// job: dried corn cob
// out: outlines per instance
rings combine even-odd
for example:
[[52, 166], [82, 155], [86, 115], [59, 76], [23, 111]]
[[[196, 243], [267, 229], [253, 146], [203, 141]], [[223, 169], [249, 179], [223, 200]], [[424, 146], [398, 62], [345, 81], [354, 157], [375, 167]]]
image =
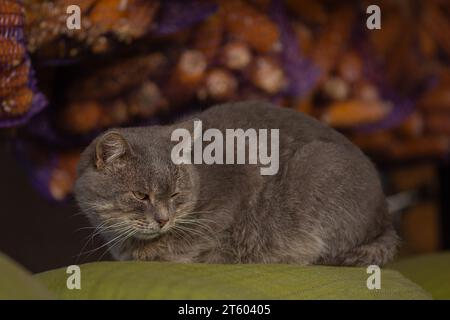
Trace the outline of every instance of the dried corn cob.
[[19, 88], [27, 85], [30, 69], [29, 63], [23, 63], [15, 68], [14, 68], [0, 73], [0, 98], [2, 98], [9, 95]]
[[82, 102], [72, 103], [66, 106], [62, 112], [61, 119], [61, 126], [71, 133], [81, 134], [85, 134], [98, 128], [100, 121], [102, 113], [102, 109], [99, 103], [94, 101], [86, 101]]
[[64, 200], [69, 196], [72, 191], [75, 182], [76, 176], [76, 170], [80, 155], [80, 152], [69, 152], [58, 154], [56, 164], [52, 169], [50, 174], [50, 178], [48, 182], [48, 189], [50, 194], [54, 200], [60, 201]]
[[0, 28], [18, 28], [23, 26], [25, 21], [24, 12], [24, 8], [19, 1], [7, 0], [3, 0], [0, 4]]
[[231, 100], [236, 97], [237, 81], [233, 74], [223, 69], [217, 68], [210, 70], [206, 76], [205, 82], [206, 92], [209, 97], [215, 100], [222, 101], [227, 100]]
[[28, 111], [33, 99], [33, 93], [28, 87], [22, 87], [8, 96], [7, 95], [1, 103], [0, 116], [9, 117], [16, 117], [24, 114]]
[[207, 62], [203, 53], [197, 50], [186, 50], [180, 56], [167, 84], [163, 91], [165, 96], [169, 99], [172, 104], [177, 105], [192, 99], [192, 98], [200, 87], [204, 80], [206, 74]]
[[98, 68], [81, 81], [77, 81], [74, 85], [69, 88], [68, 92], [69, 99], [87, 99], [110, 98], [118, 95], [140, 84], [144, 81], [151, 77], [157, 77], [161, 75], [162, 70], [167, 62], [165, 57], [157, 52], [145, 55], [141, 55], [120, 60], [119, 62], [102, 66]]
[[368, 35], [370, 41], [377, 55], [384, 57], [395, 47], [395, 45], [402, 35], [402, 30], [408, 27], [404, 19], [399, 19], [400, 12], [399, 14], [398, 12], [394, 13], [391, 12], [384, 17], [383, 18], [383, 27], [382, 32], [377, 31], [371, 32]]
[[[163, 96], [161, 91], [157, 84], [151, 81], [145, 81], [137, 90], [130, 94], [127, 100], [127, 107], [128, 111], [131, 116], [137, 116], [143, 118], [149, 118], [159, 113], [164, 110], [168, 108], [168, 103], [167, 99]], [[121, 124], [126, 123], [123, 120]]]
[[252, 67], [250, 76], [252, 81], [254, 85], [270, 94], [274, 94], [281, 91], [286, 84], [286, 80], [282, 69], [278, 62], [274, 59], [270, 57], [266, 56], [261, 56], [256, 58]]
[[375, 85], [367, 81], [359, 81], [354, 85], [353, 92], [355, 98], [360, 99], [366, 101], [375, 101], [380, 99], [379, 91]]
[[448, 18], [444, 16], [443, 12], [436, 6], [432, 4], [425, 5], [423, 16], [423, 20], [422, 22], [425, 28], [434, 39], [439, 46], [450, 56], [450, 24]]
[[347, 82], [342, 79], [343, 78], [335, 77], [331, 77], [327, 79], [326, 79], [323, 84], [323, 91], [326, 96], [334, 100], [344, 100], [349, 96], [350, 88]]
[[423, 116], [418, 112], [416, 112], [418, 111], [414, 112], [404, 120], [404, 121], [399, 127], [397, 131], [402, 135], [406, 137], [417, 137], [422, 135], [425, 127]]
[[223, 21], [221, 15], [216, 14], [209, 17], [206, 21], [202, 23], [196, 31], [195, 36], [193, 48], [203, 53], [205, 59], [209, 62], [216, 56], [220, 47], [223, 37], [224, 30], [223, 25]]
[[331, 126], [343, 128], [356, 126], [378, 122], [389, 113], [390, 109], [389, 105], [380, 101], [375, 102], [356, 100], [349, 100], [342, 102], [336, 102], [330, 105], [322, 116], [322, 120]]
[[359, 55], [354, 51], [348, 51], [343, 55], [341, 60], [338, 66], [338, 74], [346, 81], [350, 83], [356, 82], [361, 78], [363, 70], [363, 64]]
[[298, 41], [301, 52], [302, 52], [307, 56], [309, 56], [313, 47], [313, 35], [312, 31], [303, 24], [299, 22], [293, 22], [292, 25], [293, 28]]
[[223, 17], [226, 31], [234, 38], [247, 43], [256, 50], [262, 52], [274, 51], [279, 49], [279, 33], [275, 24], [264, 14], [244, 1], [238, 0], [220, 0], [220, 13]]
[[354, 14], [351, 8], [343, 5], [336, 13], [332, 15], [329, 22], [323, 30], [316, 46], [312, 54], [314, 61], [326, 72], [333, 68], [338, 60], [338, 58], [343, 52], [345, 43], [348, 41], [352, 24], [354, 18]]
[[367, 152], [372, 154], [376, 154], [380, 153], [385, 154], [385, 152], [395, 139], [396, 139], [392, 133], [388, 131], [380, 131], [375, 133], [365, 134], [351, 135], [351, 139], [354, 143]]
[[434, 113], [430, 113], [425, 116], [425, 121], [427, 129], [427, 131], [433, 134], [450, 136], [450, 113], [446, 113], [440, 112], [439, 113], [433, 112]]
[[319, 1], [299, 0], [287, 0], [286, 3], [287, 8], [297, 15], [303, 20], [312, 23], [323, 24], [327, 21], [328, 17], [328, 13], [325, 8], [324, 4]]
[[25, 56], [25, 50], [24, 46], [17, 41], [13, 39], [4, 39], [0, 38], [0, 68], [5, 69], [17, 67], [23, 60]]
[[94, 39], [107, 32], [112, 32], [116, 35], [118, 39], [127, 42], [144, 35], [149, 29], [160, 2], [154, 1], [130, 0], [125, 1], [119, 0], [101, 0], [96, 2], [89, 14], [89, 21], [91, 25], [88, 36], [87, 41], [92, 43]]
[[450, 111], [450, 86], [439, 86], [426, 93], [423, 97], [420, 102], [420, 107], [426, 110], [445, 110]]
[[394, 159], [398, 160], [402, 160], [420, 158], [426, 158], [441, 157], [449, 154], [450, 150], [450, 140], [448, 136], [424, 136], [406, 140], [397, 141], [390, 146], [387, 151], [390, 156]]
[[[102, 52], [109, 47], [108, 43], [110, 39], [103, 37], [109, 33], [113, 34], [116, 39], [120, 41], [129, 42], [144, 35], [149, 31], [155, 15], [159, 6], [159, 1], [130, 0], [126, 1], [118, 0], [79, 0], [75, 2], [70, 0], [59, 0], [55, 1], [31, 1], [28, 3], [27, 10], [30, 14], [27, 21], [28, 39], [28, 50], [35, 51], [44, 46], [48, 45], [64, 36], [74, 39], [83, 43], [88, 47], [93, 47], [94, 52]], [[66, 23], [67, 16], [66, 11], [67, 7], [74, 4], [79, 6], [82, 12], [82, 28], [71, 30], [67, 28]], [[68, 55], [70, 52], [63, 52], [62, 56]], [[103, 42], [100, 48], [99, 43]]]
[[25, 13], [22, 1], [3, 0], [0, 4], [0, 127], [7, 127], [21, 125], [28, 121], [28, 119], [41, 110], [42, 110], [46, 103], [45, 98], [37, 90], [35, 81], [32, 74], [29, 60], [26, 53], [23, 35], [23, 30], [25, 18]]
[[223, 54], [223, 62], [226, 67], [230, 69], [237, 70], [241, 70], [246, 68], [250, 63], [252, 59], [252, 54], [249, 48], [246, 43], [234, 41], [228, 43], [224, 46], [222, 56]]
[[436, 55], [437, 51], [437, 47], [436, 43], [429, 33], [426, 31], [424, 27], [420, 27], [418, 31], [419, 47], [421, 53], [425, 58], [430, 59], [431, 59]]
[[99, 121], [96, 125], [98, 127], [94, 129], [102, 128], [100, 129], [111, 127], [120, 126], [125, 124], [130, 121], [130, 115], [129, 106], [121, 99], [115, 99], [117, 100], [107, 102], [107, 105], [100, 105], [100, 114]]

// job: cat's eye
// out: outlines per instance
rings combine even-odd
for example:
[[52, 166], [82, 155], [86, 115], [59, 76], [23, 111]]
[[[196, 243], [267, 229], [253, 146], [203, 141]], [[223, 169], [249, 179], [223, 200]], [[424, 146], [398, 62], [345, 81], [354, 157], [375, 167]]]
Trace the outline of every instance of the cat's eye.
[[179, 192], [174, 192], [176, 193], [171, 194], [171, 196], [170, 196], [172, 199], [177, 197], [179, 194]]
[[139, 200], [144, 200], [148, 199], [148, 195], [144, 193], [137, 191], [133, 191], [132, 193], [135, 198]]

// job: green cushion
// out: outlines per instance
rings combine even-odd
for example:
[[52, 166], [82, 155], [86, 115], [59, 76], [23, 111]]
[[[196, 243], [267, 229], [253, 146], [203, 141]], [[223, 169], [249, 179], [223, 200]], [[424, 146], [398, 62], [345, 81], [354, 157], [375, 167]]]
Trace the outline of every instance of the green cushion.
[[389, 266], [389, 267], [397, 270], [432, 294], [435, 299], [450, 299], [450, 252], [449, 252], [435, 254], [423, 255], [411, 258], [401, 260]]
[[183, 264], [155, 262], [101, 262], [81, 265], [81, 290], [68, 290], [66, 286], [67, 275], [65, 268], [42, 273], [35, 276], [51, 290], [57, 297], [65, 299], [429, 299], [430, 295], [395, 270], [381, 270], [381, 290], [369, 290], [366, 286], [368, 275], [364, 268], [335, 267], [320, 266], [306, 267], [291, 265], [229, 265]]
[[0, 254], [0, 300], [11, 299], [51, 299], [52, 297], [49, 291], [44, 286], [34, 279], [32, 277], [28, 272], [4, 255]]

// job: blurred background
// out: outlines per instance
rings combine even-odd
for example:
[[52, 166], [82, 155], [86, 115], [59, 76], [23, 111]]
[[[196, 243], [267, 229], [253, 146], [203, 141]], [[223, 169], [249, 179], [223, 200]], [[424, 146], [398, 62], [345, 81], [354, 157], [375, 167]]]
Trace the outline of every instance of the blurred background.
[[[450, 146], [450, 2], [443, 0], [417, 1], [400, 0], [368, 1], [198, 0], [194, 1], [112, 0], [31, 0], [25, 1], [1, 0], [0, 5], [0, 171], [0, 249], [34, 272], [72, 264], [111, 258], [97, 235], [93, 236], [87, 220], [79, 213], [70, 193], [76, 176], [75, 170], [80, 152], [97, 134], [110, 127], [161, 124], [167, 123], [187, 113], [204, 109], [216, 103], [254, 99], [268, 100], [280, 106], [309, 114], [342, 132], [365, 151], [377, 165], [395, 217], [397, 230], [404, 240], [400, 256], [450, 249], [450, 178], [448, 157]], [[74, 4], [81, 8], [81, 30], [68, 30], [66, 23], [68, 6]], [[366, 25], [368, 5], [377, 4], [381, 10], [381, 29], [369, 30]]]

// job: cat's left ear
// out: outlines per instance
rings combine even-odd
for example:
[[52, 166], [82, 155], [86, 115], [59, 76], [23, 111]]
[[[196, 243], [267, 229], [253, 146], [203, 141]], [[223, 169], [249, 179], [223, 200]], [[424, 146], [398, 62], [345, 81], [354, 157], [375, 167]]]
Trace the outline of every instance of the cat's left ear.
[[99, 140], [96, 145], [96, 162], [95, 162], [97, 169], [101, 169], [113, 163], [119, 159], [123, 158], [126, 154], [131, 154], [131, 147], [127, 141], [119, 132], [115, 131], [110, 131], [103, 135]]

